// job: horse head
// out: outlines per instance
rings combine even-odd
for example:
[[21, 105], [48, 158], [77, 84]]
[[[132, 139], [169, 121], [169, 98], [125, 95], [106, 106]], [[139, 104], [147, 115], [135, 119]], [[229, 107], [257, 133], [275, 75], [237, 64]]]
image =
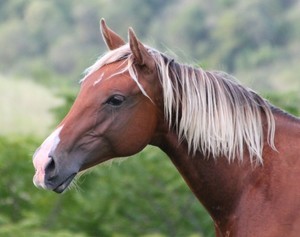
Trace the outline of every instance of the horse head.
[[129, 44], [125, 44], [122, 38], [106, 26], [105, 22], [101, 19], [101, 30], [103, 38], [110, 51], [90, 68], [81, 83], [80, 91], [72, 107], [67, 115], [52, 134], [42, 143], [33, 156], [33, 161], [36, 172], [33, 181], [36, 186], [52, 190], [59, 193], [64, 191], [69, 185], [78, 172], [115, 157], [129, 156], [138, 152], [151, 142], [154, 136], [158, 125], [159, 111], [157, 106], [159, 102], [156, 95], [159, 89], [157, 79], [155, 62], [145, 46], [136, 37], [132, 29], [129, 29]]

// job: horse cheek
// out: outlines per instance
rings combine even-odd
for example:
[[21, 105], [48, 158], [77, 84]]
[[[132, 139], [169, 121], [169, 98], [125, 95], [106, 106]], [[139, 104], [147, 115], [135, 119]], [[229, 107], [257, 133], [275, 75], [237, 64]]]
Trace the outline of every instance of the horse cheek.
[[148, 113], [136, 114], [134, 119], [124, 127], [116, 140], [118, 141], [115, 152], [116, 151], [119, 156], [128, 156], [133, 155], [139, 152], [145, 148], [151, 141], [155, 131], [157, 120], [154, 112], [149, 112], [152, 110], [148, 110]]

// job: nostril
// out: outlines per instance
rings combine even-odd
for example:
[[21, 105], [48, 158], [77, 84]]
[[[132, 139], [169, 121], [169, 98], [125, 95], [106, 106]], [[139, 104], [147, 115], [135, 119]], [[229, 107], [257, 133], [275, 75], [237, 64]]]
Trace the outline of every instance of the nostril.
[[50, 155], [49, 154], [49, 158], [50, 160], [46, 166], [45, 171], [46, 175], [48, 178], [49, 179], [53, 178], [55, 175], [55, 170], [56, 166], [54, 157]]

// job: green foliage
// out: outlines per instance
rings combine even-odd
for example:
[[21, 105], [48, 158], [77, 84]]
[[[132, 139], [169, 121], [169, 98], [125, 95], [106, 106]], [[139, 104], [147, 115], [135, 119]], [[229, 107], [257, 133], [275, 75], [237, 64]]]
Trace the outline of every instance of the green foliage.
[[300, 99], [299, 92], [282, 93], [280, 94], [270, 93], [270, 92], [266, 94], [266, 97], [276, 106], [296, 116], [300, 117]]
[[0, 236], [58, 236], [67, 237], [72, 235], [80, 237], [87, 236], [124, 236], [189, 236], [196, 233], [206, 236], [212, 236], [211, 221], [204, 210], [189, 190], [179, 174], [165, 156], [158, 150], [150, 147], [135, 157], [129, 159], [121, 165], [100, 166], [79, 178], [73, 189], [62, 195], [52, 193], [35, 189], [32, 183], [33, 170], [30, 158], [37, 146], [36, 140], [31, 138], [13, 139], [0, 138], [0, 173], [9, 175], [2, 176], [0, 183], [0, 207], [1, 211], [0, 218]]
[[[75, 234], [64, 230], [50, 232], [43, 227], [44, 215], [51, 210], [51, 199], [55, 196], [44, 193], [42, 197], [32, 183], [32, 179], [33, 169], [30, 156], [32, 155], [38, 144], [36, 140], [32, 138], [8, 138], [0, 137], [0, 172], [2, 175], [0, 181], [0, 236], [12, 237], [17, 236], [23, 237], [28, 236], [54, 236], [52, 235], [64, 237], [74, 236]], [[78, 233], [77, 237], [83, 237], [86, 235], [79, 235]]]
[[[32, 168], [30, 162], [26, 158], [34, 149], [34, 142], [30, 139], [24, 141], [16, 139], [12, 141], [8, 141], [4, 138], [1, 138], [0, 143], [0, 174], [11, 174], [9, 175], [3, 175], [0, 180], [1, 194], [0, 206], [1, 212], [2, 217], [9, 217], [11, 221], [19, 221], [22, 217], [22, 213], [30, 207], [29, 202], [30, 196], [27, 195], [30, 193], [23, 193], [24, 181], [26, 182], [31, 190], [33, 189], [30, 174], [32, 172]], [[31, 144], [31, 146], [27, 145]]]
[[53, 114], [54, 114], [56, 122], [57, 121], [62, 121], [62, 120], [70, 109], [74, 102], [76, 97], [76, 94], [74, 90], [67, 89], [62, 91], [57, 95], [57, 96], [64, 100], [64, 104], [63, 102], [60, 106], [56, 106], [56, 107], [52, 109]]
[[[187, 236], [193, 233], [205, 233], [205, 237], [212, 233], [210, 227], [211, 223], [210, 218], [205, 215], [205, 211], [200, 206], [198, 202], [189, 190], [176, 170], [163, 154], [156, 149], [148, 148], [147, 150], [119, 165], [114, 165], [107, 167], [102, 166], [95, 168], [91, 174], [84, 175], [83, 180], [79, 179], [81, 191], [75, 194], [73, 202], [80, 206], [80, 213], [84, 216], [92, 217], [84, 219], [80, 216], [75, 217], [84, 229], [88, 230], [89, 236], [111, 236], [111, 233], [122, 233], [123, 236], [141, 236], [145, 234], [160, 233], [166, 236]], [[62, 219], [66, 219], [69, 213], [62, 211]], [[84, 208], [87, 202], [94, 202], [89, 208]], [[77, 230], [79, 226], [74, 223], [71, 228]]]
[[[186, 61], [192, 61], [197, 60], [201, 65], [205, 64], [208, 68], [221, 69], [239, 75], [247, 75], [240, 79], [249, 83], [255, 80], [254, 87], [260, 91], [270, 88], [280, 91], [281, 89], [274, 85], [274, 77], [279, 73], [275, 70], [270, 72], [270, 67], [279, 68], [291, 82], [283, 89], [287, 90], [299, 85], [297, 66], [290, 68], [289, 64], [299, 62], [299, 49], [300, 32], [297, 22], [299, 22], [299, 0], [276, 0], [254, 1], [220, 0], [213, 2], [191, 0], [143, 1], [133, 0], [129, 2], [124, 0], [118, 1], [92, 0], [87, 4], [80, 1], [28, 1], [18, 0], [16, 1], [1, 1], [0, 16], [0, 45], [4, 45], [1, 50], [0, 61], [0, 70], [4, 72], [11, 72], [30, 76], [42, 83], [47, 83], [41, 73], [45, 72], [49, 79], [49, 72], [52, 72], [52, 78], [59, 78], [64, 77], [74, 82], [79, 80], [81, 72], [92, 63], [106, 48], [99, 34], [99, 19], [105, 16], [110, 26], [127, 39], [127, 26], [133, 26], [137, 33], [145, 42], [150, 41], [152, 45], [164, 51], [168, 47]], [[257, 83], [262, 77], [266, 83]], [[287, 78], [281, 78], [281, 82]]]

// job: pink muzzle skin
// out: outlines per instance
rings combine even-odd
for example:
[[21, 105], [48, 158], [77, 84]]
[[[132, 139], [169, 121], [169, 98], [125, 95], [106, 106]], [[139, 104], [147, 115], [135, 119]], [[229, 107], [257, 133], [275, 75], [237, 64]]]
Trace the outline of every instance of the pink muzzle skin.
[[59, 135], [63, 127], [64, 126], [61, 126], [55, 130], [42, 144], [36, 151], [33, 157], [33, 164], [35, 168], [35, 174], [33, 178], [33, 182], [36, 187], [40, 188], [47, 189], [46, 185], [45, 184], [45, 169], [51, 160], [49, 157], [50, 152], [54, 151], [58, 145], [60, 141], [60, 139]]

